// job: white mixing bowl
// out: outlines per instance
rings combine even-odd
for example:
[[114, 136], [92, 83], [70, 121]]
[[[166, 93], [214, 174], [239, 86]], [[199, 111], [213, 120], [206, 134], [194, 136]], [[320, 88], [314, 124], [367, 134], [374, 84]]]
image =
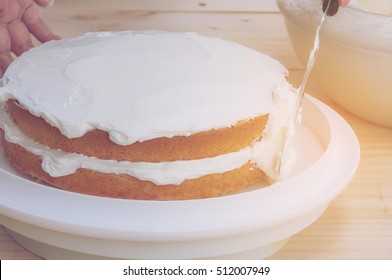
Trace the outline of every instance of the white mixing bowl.
[[[329, 17], [321, 33], [320, 48], [313, 71], [311, 76], [317, 83], [333, 100], [352, 113], [374, 123], [388, 127], [392, 127], [392, 0], [352, 0], [353, 4], [361, 4], [367, 11], [353, 7], [340, 8], [336, 16]], [[286, 27], [293, 46], [300, 60], [306, 65], [315, 36], [315, 31], [320, 21], [322, 14], [320, 0], [277, 0], [278, 5], [284, 16]]]

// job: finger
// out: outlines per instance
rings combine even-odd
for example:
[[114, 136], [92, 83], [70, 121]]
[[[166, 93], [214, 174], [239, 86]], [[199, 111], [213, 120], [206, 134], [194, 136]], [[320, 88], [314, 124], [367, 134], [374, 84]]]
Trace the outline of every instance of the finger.
[[13, 60], [10, 51], [11, 45], [11, 41], [9, 36], [8, 31], [5, 25], [1, 23], [0, 28], [0, 39], [1, 37], [0, 44], [0, 69], [3, 74]]
[[40, 6], [45, 8], [52, 7], [54, 3], [54, 0], [34, 0], [34, 2]]
[[8, 0], [4, 0], [0, 1], [0, 18], [6, 15], [8, 8]]
[[7, 27], [8, 31], [11, 41], [11, 48], [12, 52], [19, 56], [24, 52], [28, 50], [33, 47], [33, 46], [30, 35], [28, 30], [22, 21], [18, 20], [10, 23], [9, 23]]
[[13, 59], [10, 52], [6, 52], [4, 53], [0, 53], [0, 72], [4, 73], [11, 63], [12, 63]]
[[47, 41], [60, 39], [60, 37], [54, 34], [50, 28], [47, 24], [43, 19], [39, 12], [35, 7], [34, 5], [30, 5], [26, 10], [22, 18], [22, 20], [26, 26], [29, 31], [41, 42], [47, 42]]

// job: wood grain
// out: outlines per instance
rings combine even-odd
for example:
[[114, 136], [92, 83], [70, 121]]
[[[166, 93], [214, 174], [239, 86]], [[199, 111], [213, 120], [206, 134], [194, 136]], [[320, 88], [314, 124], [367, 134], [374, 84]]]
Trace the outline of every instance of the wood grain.
[[149, 0], [117, 0], [113, 1], [101, 0], [85, 0], [81, 1], [77, 0], [56, 0], [54, 8], [65, 9], [92, 10], [90, 9], [109, 10], [122, 10], [145, 11], [166, 11], [173, 12], [196, 11], [204, 13], [209, 12], [236, 12], [261, 12], [265, 13], [272, 12], [279, 12], [276, 2], [269, 0], [209, 0], [205, 1], [201, 0]]
[[281, 62], [288, 68], [295, 69], [302, 67], [294, 52], [290, 42], [287, 39], [287, 35], [281, 15], [276, 13], [230, 13], [162, 12], [140, 11], [87, 10], [83, 11], [77, 10], [47, 10], [44, 14], [47, 19], [56, 33], [63, 37], [70, 37], [79, 35], [86, 32], [137, 29], [155, 29], [182, 32], [196, 32], [206, 36], [219, 37], [240, 43], [252, 48], [266, 53], [275, 57], [279, 57]]

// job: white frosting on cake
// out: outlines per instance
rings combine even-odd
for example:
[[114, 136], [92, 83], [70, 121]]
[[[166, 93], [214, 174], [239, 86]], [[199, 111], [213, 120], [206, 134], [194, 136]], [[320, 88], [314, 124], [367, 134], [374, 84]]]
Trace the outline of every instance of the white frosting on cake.
[[[239, 168], [250, 160], [273, 180], [277, 180], [276, 163], [280, 156], [279, 152], [282, 130], [289, 126], [291, 113], [297, 94], [285, 79], [287, 71], [280, 63], [268, 56], [239, 45], [216, 38], [208, 38], [192, 33], [174, 33], [158, 31], [132, 32], [90, 33], [77, 38], [50, 42], [26, 52], [13, 63], [5, 73], [0, 93], [1, 128], [5, 131], [7, 141], [20, 145], [32, 153], [42, 158], [42, 168], [52, 176], [62, 176], [74, 173], [79, 168], [86, 168], [106, 173], [128, 174], [140, 179], [152, 181], [158, 185], [180, 183], [186, 179], [191, 179], [214, 173], [221, 173]], [[121, 145], [160, 137], [187, 136], [197, 132], [231, 126], [242, 120], [246, 120], [260, 115], [269, 114], [269, 119], [262, 140], [243, 150], [207, 159], [154, 163], [119, 162], [114, 160], [103, 160], [82, 155], [54, 150], [35, 142], [24, 135], [13, 122], [5, 111], [4, 102], [13, 97], [34, 115], [43, 117], [69, 138], [81, 136], [88, 131], [96, 128], [107, 132], [112, 140]], [[291, 149], [285, 161], [282, 177], [287, 177], [296, 154]], [[295, 136], [290, 132], [290, 139]]]
[[0, 91], [0, 100], [4, 101], [10, 98], [15, 98], [34, 115], [43, 117], [52, 125], [58, 127], [63, 134], [70, 138], [81, 136], [88, 131], [97, 128], [108, 132], [111, 140], [118, 144], [124, 145], [159, 137], [172, 137], [176, 135], [190, 135], [197, 132], [230, 126], [239, 121], [269, 113], [273, 107], [272, 92], [276, 86], [288, 84], [285, 78], [287, 71], [280, 63], [268, 56], [234, 43], [215, 38], [204, 37], [193, 33], [177, 33], [158, 31], [126, 31], [113, 33], [108, 32], [87, 34], [76, 38], [50, 42], [26, 52], [9, 67], [4, 76], [4, 86]]
[[[269, 114], [269, 120], [263, 132], [263, 138], [259, 142], [254, 144], [255, 146], [251, 161], [255, 163], [258, 168], [264, 171], [264, 172], [272, 182], [288, 178], [290, 175], [291, 170], [297, 158], [295, 149], [293, 148], [293, 144], [295, 133], [296, 124], [293, 118], [293, 109], [296, 105], [298, 93], [290, 84], [283, 87], [277, 87], [273, 93], [273, 100], [274, 106], [272, 110]], [[298, 122], [301, 122], [302, 115], [300, 114]], [[285, 145], [285, 151], [282, 150], [283, 145]]]

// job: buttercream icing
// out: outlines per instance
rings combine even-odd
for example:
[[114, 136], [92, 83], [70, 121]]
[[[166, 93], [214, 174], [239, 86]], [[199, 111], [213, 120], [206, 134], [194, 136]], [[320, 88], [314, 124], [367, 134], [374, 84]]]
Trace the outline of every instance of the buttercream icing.
[[[160, 31], [128, 31], [114, 32], [89, 33], [79, 37], [46, 43], [23, 54], [6, 71], [0, 93], [2, 127], [8, 141], [18, 144], [42, 159], [42, 168], [52, 176], [62, 176], [71, 174], [79, 168], [87, 168], [107, 173], [128, 174], [140, 179], [151, 181], [159, 185], [168, 184], [178, 184], [187, 179], [197, 178], [209, 174], [226, 172], [240, 167], [250, 161], [275, 181], [288, 176], [290, 168], [295, 159], [295, 152], [290, 148], [280, 179], [276, 173], [276, 163], [279, 159], [279, 140], [290, 119], [291, 108], [295, 105], [296, 92], [287, 82], [285, 78], [287, 71], [280, 63], [268, 56], [234, 43], [215, 38], [208, 38], [192, 33], [176, 33]], [[34, 115], [42, 117], [49, 123], [57, 127], [67, 138], [78, 137], [92, 129], [107, 131], [111, 140], [121, 145], [160, 137], [185, 136], [202, 131], [230, 126], [240, 121], [269, 113], [268, 123], [261, 140], [256, 141], [249, 147], [240, 151], [206, 159], [156, 163], [134, 162], [120, 162], [113, 160], [103, 160], [78, 154], [53, 150], [26, 137], [13, 122], [4, 109], [4, 102], [11, 98], [17, 99], [20, 104]], [[290, 140], [294, 137], [293, 128], [289, 134]]]
[[193, 33], [179, 33], [159, 31], [126, 31], [122, 32], [110, 32], [90, 33], [75, 38], [49, 42], [26, 52], [9, 67], [4, 75], [4, 86], [0, 91], [0, 100], [4, 101], [10, 98], [14, 98], [34, 115], [42, 117], [69, 138], [78, 137], [95, 128], [108, 132], [111, 140], [120, 145], [161, 137], [186, 136], [202, 131], [230, 126], [239, 121], [269, 113], [273, 105], [271, 93], [276, 85], [286, 85], [285, 75], [287, 71], [279, 62], [266, 55], [237, 44], [220, 39], [204, 37]]
[[[40, 144], [23, 134], [6, 111], [4, 103], [0, 103], [0, 127], [4, 132], [7, 141], [17, 144], [33, 154], [40, 157], [42, 161], [41, 167], [53, 177], [63, 176], [75, 173], [78, 168], [85, 168], [105, 173], [126, 174], [133, 176], [141, 180], [148, 180], [158, 185], [173, 184], [181, 184], [184, 180], [198, 178], [209, 174], [222, 173], [236, 169], [249, 162], [254, 163], [256, 167], [264, 171], [268, 177], [273, 181], [288, 177], [292, 166], [296, 158], [295, 151], [290, 144], [283, 163], [282, 172], [278, 175], [275, 164], [280, 160], [280, 143], [283, 137], [282, 129], [287, 123], [292, 124], [289, 113], [295, 102], [295, 95], [292, 94], [291, 89], [284, 88], [273, 92], [276, 106], [271, 115], [263, 138], [242, 150], [210, 158], [194, 160], [153, 163], [143, 162], [134, 162], [110, 160], [105, 160], [74, 153], [69, 153]], [[291, 141], [294, 137], [294, 128], [291, 124], [287, 138]]]

